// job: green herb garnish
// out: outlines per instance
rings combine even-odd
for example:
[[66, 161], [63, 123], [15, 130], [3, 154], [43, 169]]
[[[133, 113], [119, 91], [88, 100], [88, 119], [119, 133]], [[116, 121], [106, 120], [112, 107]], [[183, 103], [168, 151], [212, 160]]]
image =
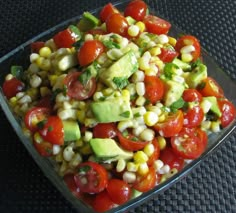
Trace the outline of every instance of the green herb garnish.
[[120, 114], [121, 117], [129, 118], [130, 116], [130, 111], [126, 111]]
[[186, 103], [183, 99], [182, 97], [170, 105], [170, 108], [172, 112], [174, 112], [183, 107], [184, 107], [185, 103]]
[[115, 77], [114, 76], [113, 81], [117, 87], [118, 89], [122, 89], [129, 84], [129, 82], [127, 78], [128, 77]]

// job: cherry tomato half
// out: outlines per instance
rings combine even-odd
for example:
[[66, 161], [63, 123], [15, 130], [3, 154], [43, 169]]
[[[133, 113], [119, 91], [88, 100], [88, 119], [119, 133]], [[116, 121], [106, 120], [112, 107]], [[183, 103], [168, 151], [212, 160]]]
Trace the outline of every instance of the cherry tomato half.
[[163, 34], [167, 34], [170, 28], [171, 28], [171, 24], [167, 21], [156, 16], [150, 15], [146, 15], [148, 16], [145, 16], [143, 21], [145, 25], [148, 32], [153, 33], [158, 35]]
[[184, 89], [183, 96], [183, 100], [186, 102], [201, 102], [202, 98], [201, 92], [200, 94], [196, 89], [186, 89], [185, 91]]
[[186, 159], [195, 159], [199, 157], [202, 154], [206, 147], [206, 145], [201, 139], [203, 138], [199, 137], [198, 138], [198, 133], [197, 133], [195, 128], [183, 128], [178, 134], [172, 137], [171, 138], [171, 144], [176, 154]]
[[161, 151], [160, 156], [160, 160], [165, 164], [169, 165], [170, 167], [170, 169], [176, 168], [179, 172], [184, 166], [184, 159], [176, 154], [173, 149], [172, 147], [167, 147]]
[[78, 55], [77, 54], [79, 63], [82, 66], [86, 66], [93, 62], [95, 60], [104, 52], [105, 48], [103, 44], [99, 41], [97, 40], [87, 40], [89, 41], [85, 41], [79, 50]]
[[33, 144], [35, 148], [41, 156], [45, 157], [49, 157], [53, 155], [53, 144], [49, 142], [42, 140], [44, 141], [36, 142], [34, 139]]
[[63, 178], [63, 179], [67, 186], [70, 190], [77, 198], [81, 198], [81, 191], [80, 193], [79, 189], [76, 184], [74, 178], [74, 174], [70, 173], [72, 174], [66, 174]]
[[36, 41], [36, 42], [31, 43], [31, 52], [34, 53], [39, 53], [39, 51], [43, 46], [44, 48], [45, 42], [40, 41]]
[[81, 192], [90, 193], [98, 193], [104, 190], [107, 186], [108, 180], [108, 176], [107, 172], [104, 167], [99, 164], [95, 162], [86, 162], [79, 164], [79, 165], [77, 169], [78, 172], [75, 174], [74, 179], [77, 186]]
[[104, 212], [109, 210], [115, 207], [116, 205], [111, 199], [107, 191], [105, 190], [100, 193], [96, 195], [95, 199], [92, 206], [93, 206], [93, 209], [97, 212]]
[[13, 97], [19, 92], [23, 91], [25, 87], [24, 84], [24, 83], [17, 79], [18, 78], [13, 77], [12, 79], [4, 81], [3, 86], [2, 85], [3, 92], [7, 99], [9, 99]]
[[124, 16], [118, 13], [112, 13], [106, 20], [106, 27], [108, 32], [111, 33], [116, 33], [122, 36], [127, 36], [127, 34], [128, 26], [129, 26], [127, 21]]
[[133, 0], [135, 1], [131, 1], [126, 7], [124, 11], [124, 16], [131, 16], [133, 18], [138, 21], [142, 21], [146, 14], [147, 10], [147, 6], [145, 2], [141, 0]]
[[84, 85], [80, 82], [79, 77], [81, 74], [81, 72], [69, 72], [64, 80], [64, 84], [65, 84], [67, 88], [67, 92], [68, 96], [77, 100], [84, 100], [92, 96], [94, 93], [96, 89], [96, 82], [95, 78], [92, 78]]
[[178, 55], [178, 54], [174, 49], [170, 48], [161, 48], [161, 53], [157, 56], [165, 63], [169, 63], [173, 61], [175, 57], [176, 58]]
[[222, 114], [220, 118], [221, 122], [221, 124], [223, 128], [226, 127], [235, 119], [236, 115], [236, 111], [234, 106], [231, 102], [226, 99], [219, 99], [218, 102], [219, 107]]
[[193, 108], [189, 108], [185, 114], [184, 112], [184, 127], [196, 127], [200, 125], [203, 120], [204, 116], [204, 114], [203, 109], [199, 106], [194, 106]]
[[149, 76], [145, 75], [144, 83], [145, 85], [145, 98], [149, 100], [152, 104], [154, 104], [158, 101], [161, 100], [164, 94], [164, 83], [156, 76]]
[[39, 127], [38, 131], [41, 136], [44, 140], [53, 144], [62, 145], [64, 144], [64, 130], [62, 120], [57, 116], [49, 116], [45, 121], [45, 123], [43, 122], [41, 127]]
[[195, 49], [195, 50], [191, 52], [191, 54], [193, 58], [192, 62], [193, 61], [195, 61], [199, 58], [201, 50], [200, 45], [200, 44], [197, 38], [191, 35], [184, 35], [182, 36], [178, 39], [176, 44], [175, 47], [176, 50], [179, 54], [181, 50], [184, 46], [191, 45], [193, 45]]
[[136, 137], [131, 134], [129, 134], [126, 136], [124, 136], [121, 132], [117, 131], [117, 135], [120, 143], [123, 148], [130, 151], [136, 151], [144, 148], [149, 142], [150, 141], [138, 141]]
[[34, 107], [28, 111], [27, 112], [24, 119], [25, 124], [28, 129], [32, 132], [34, 132], [38, 130], [40, 128], [36, 125], [40, 122], [45, 120], [49, 117], [50, 113], [50, 109], [45, 107]]
[[105, 22], [108, 17], [112, 14], [117, 13], [119, 13], [118, 9], [111, 4], [113, 3], [109, 3], [107, 4], [106, 4], [100, 12], [100, 20], [103, 22]]
[[133, 188], [141, 192], [146, 192], [150, 190], [155, 187], [155, 186], [157, 182], [157, 177], [155, 169], [152, 166], [151, 168], [150, 166], [149, 171], [146, 176], [143, 176], [136, 179], [138, 179], [136, 183], [134, 183]]
[[177, 110], [175, 113], [171, 113], [163, 122], [160, 122], [155, 125], [154, 124], [154, 129], [159, 132], [160, 135], [164, 137], [171, 137], [175, 135], [180, 132], [183, 126], [183, 122], [184, 118], [183, 113], [181, 110]]
[[74, 33], [68, 28], [56, 34], [53, 38], [53, 39], [55, 43], [58, 48], [71, 48], [72, 46], [76, 41], [78, 36]]
[[117, 133], [117, 129], [115, 124], [113, 123], [100, 123], [96, 125], [93, 129], [93, 137], [96, 138], [113, 138], [115, 137]]
[[125, 182], [124, 181], [119, 179], [113, 179], [115, 178], [108, 180], [108, 184], [106, 189], [110, 197], [113, 202], [120, 205], [126, 202], [130, 199], [131, 195], [131, 189], [129, 185]]
[[199, 92], [203, 95], [202, 96], [208, 97], [206, 96], [214, 96], [218, 98], [220, 98], [224, 97], [224, 93], [222, 88], [221, 87], [213, 78], [209, 77], [208, 77], [202, 81], [201, 85], [204, 85], [200, 87], [202, 88], [199, 88]]

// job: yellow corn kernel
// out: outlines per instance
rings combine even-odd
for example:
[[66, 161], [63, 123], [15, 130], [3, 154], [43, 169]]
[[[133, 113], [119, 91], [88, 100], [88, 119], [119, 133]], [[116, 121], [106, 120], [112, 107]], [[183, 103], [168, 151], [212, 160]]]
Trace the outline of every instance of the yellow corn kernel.
[[137, 26], [138, 26], [139, 30], [141, 33], [144, 32], [146, 27], [144, 23], [140, 21], [139, 21], [134, 24]]
[[133, 158], [136, 164], [137, 163], [144, 163], [148, 161], [148, 156], [142, 151], [138, 151], [134, 154]]
[[127, 171], [131, 172], [135, 172], [139, 169], [138, 168], [139, 165], [133, 162], [128, 162], [126, 166], [127, 167]]
[[40, 87], [40, 93], [42, 97], [44, 97], [51, 94], [51, 90], [47, 87]]
[[169, 43], [170, 45], [175, 46], [177, 41], [174, 37], [169, 36], [168, 39], [169, 37]]
[[166, 139], [164, 137], [160, 136], [158, 136], [157, 139], [160, 149], [161, 150], [165, 149], [166, 145]]
[[147, 163], [143, 163], [139, 164], [139, 166], [137, 172], [138, 174], [142, 176], [146, 175], [149, 171], [149, 167], [148, 167]]
[[56, 162], [62, 162], [63, 160], [63, 153], [61, 150], [55, 157]]
[[156, 124], [158, 121], [158, 117], [156, 113], [151, 111], [147, 111], [143, 116], [145, 124], [148, 126], [152, 126]]
[[126, 165], [126, 161], [123, 159], [119, 159], [116, 166], [116, 170], [117, 172], [121, 172], [125, 169]]
[[36, 143], [40, 143], [44, 141], [43, 140], [39, 133], [37, 131], [34, 135], [34, 140]]
[[163, 122], [166, 118], [166, 117], [165, 113], [161, 113], [158, 118], [158, 122]]
[[130, 25], [128, 29], [128, 35], [132, 37], [135, 37], [139, 34], [140, 30], [138, 26], [136, 25]]
[[211, 131], [214, 132], [220, 132], [220, 121], [212, 121], [211, 124]]
[[42, 57], [38, 57], [35, 62], [37, 66], [41, 68], [41, 64], [43, 63], [44, 58]]
[[38, 92], [39, 92], [37, 88], [31, 88], [27, 90], [26, 94], [30, 96], [32, 100], [36, 100], [38, 97]]
[[49, 71], [51, 68], [51, 63], [49, 59], [45, 59], [41, 62], [43, 63], [39, 66], [42, 70]]
[[56, 75], [49, 75], [48, 78], [50, 82], [51, 87], [52, 86], [55, 85], [56, 81], [57, 83], [58, 76]]
[[155, 149], [153, 144], [150, 143], [148, 144], [144, 147], [144, 150], [143, 150], [145, 154], [149, 157], [154, 153]]
[[152, 47], [149, 51], [153, 57], [154, 56], [159, 55], [161, 52], [161, 48], [156, 46], [154, 47]]
[[22, 130], [23, 134], [27, 137], [30, 137], [31, 135], [31, 131], [25, 127], [23, 127]]
[[187, 63], [192, 61], [193, 57], [190, 53], [185, 53], [181, 54], [181, 59], [182, 61]]
[[17, 98], [16, 97], [12, 97], [12, 99], [11, 97], [9, 101], [11, 106], [13, 107], [17, 105]]
[[95, 126], [97, 123], [96, 119], [92, 118], [85, 118], [84, 121], [85, 126], [87, 127], [91, 127], [91, 128]]
[[129, 90], [125, 89], [121, 91], [122, 97], [123, 97], [128, 100], [130, 99], [130, 94]]
[[39, 54], [41, 57], [48, 58], [51, 54], [52, 52], [50, 48], [48, 47], [43, 47], [39, 50]]

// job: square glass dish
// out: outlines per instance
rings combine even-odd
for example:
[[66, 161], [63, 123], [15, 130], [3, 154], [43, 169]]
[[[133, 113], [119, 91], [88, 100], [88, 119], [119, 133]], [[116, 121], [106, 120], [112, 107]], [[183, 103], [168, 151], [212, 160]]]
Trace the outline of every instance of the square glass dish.
[[[22, 133], [20, 122], [13, 114], [2, 92], [2, 88], [0, 88], [0, 100], [1, 106], [11, 124], [24, 145], [27, 149], [33, 158], [45, 174], [57, 188], [72, 204], [79, 212], [93, 212], [91, 208], [87, 207], [84, 203], [75, 198], [57, 173], [54, 168], [55, 166], [52, 160], [40, 156], [33, 146], [29, 139]], [[144, 193], [140, 196], [131, 200], [125, 204], [109, 211], [110, 212], [123, 212], [138, 205], [154, 196], [158, 193], [166, 189], [186, 175], [208, 155], [220, 145], [225, 139], [236, 127], [236, 120], [230, 126], [218, 133], [210, 135], [208, 146], [207, 148], [200, 158], [194, 160], [181, 171], [173, 176], [169, 179], [148, 192]], [[2, 85], [6, 75], [12, 65], [22, 65], [25, 69], [29, 63], [28, 57], [30, 53], [30, 44], [35, 41], [40, 40], [46, 40], [52, 37], [56, 33], [66, 28], [69, 24], [77, 23], [81, 16], [77, 16], [58, 25], [26, 42], [0, 59], [0, 67], [1, 71], [0, 76], [0, 85]], [[236, 83], [229, 78], [215, 63], [203, 49], [202, 54], [204, 62], [207, 66], [209, 75], [216, 79], [225, 91], [227, 91], [226, 97], [236, 105]], [[174, 26], [173, 25], [169, 34], [175, 37], [183, 32]], [[123, 1], [113, 4], [121, 10], [124, 8], [128, 1]], [[90, 12], [96, 14], [101, 10], [99, 9]], [[155, 15], [155, 10], [151, 12]]]

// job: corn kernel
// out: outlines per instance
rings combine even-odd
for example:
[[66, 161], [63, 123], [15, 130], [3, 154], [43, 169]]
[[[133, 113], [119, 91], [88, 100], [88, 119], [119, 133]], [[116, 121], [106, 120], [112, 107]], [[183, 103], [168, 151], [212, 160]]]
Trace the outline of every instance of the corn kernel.
[[185, 53], [181, 54], [181, 57], [182, 61], [187, 63], [192, 61], [193, 57], [190, 53]]
[[141, 140], [148, 141], [152, 141], [154, 139], [155, 135], [155, 131], [152, 129], [147, 128], [143, 130], [140, 135], [139, 135]]
[[127, 165], [127, 171], [131, 172], [135, 172], [139, 169], [138, 168], [139, 165], [133, 162], [128, 162]]
[[149, 111], [148, 111], [142, 116], [144, 117], [144, 121], [147, 126], [151, 126], [155, 125], [158, 121], [158, 116], [155, 112]]
[[41, 57], [48, 58], [51, 54], [52, 52], [50, 48], [48, 47], [43, 47], [39, 50], [39, 54]]
[[155, 149], [154, 145], [150, 143], [151, 144], [147, 144], [144, 148], [144, 150], [143, 150], [145, 154], [149, 157], [154, 153]]
[[123, 176], [123, 180], [128, 183], [134, 183], [136, 180], [136, 174], [132, 172], [127, 171], [125, 172], [124, 172]]
[[43, 98], [44, 97], [48, 95], [51, 94], [51, 90], [47, 87], [40, 87], [40, 94]]
[[92, 150], [90, 144], [87, 143], [87, 144], [83, 146], [80, 150], [81, 154], [86, 155], [92, 154]]
[[176, 45], [177, 41], [174, 37], [169, 36], [169, 44], [173, 46], [174, 47]]
[[136, 164], [137, 163], [144, 163], [148, 161], [148, 156], [142, 151], [138, 151], [134, 154], [133, 158]]
[[128, 29], [128, 35], [132, 37], [136, 37], [139, 33], [140, 30], [138, 26], [136, 25], [131, 25]]
[[148, 173], [149, 169], [148, 165], [146, 164], [148, 163], [143, 163], [139, 164], [139, 165], [137, 173], [142, 176], [146, 175]]
[[124, 159], [119, 159], [116, 166], [116, 170], [117, 172], [121, 172], [125, 169], [126, 165], [126, 163]]
[[153, 47], [148, 51], [151, 53], [152, 57], [153, 56], [159, 55], [161, 52], [161, 48], [156, 46], [155, 46]]
[[12, 97], [12, 99], [11, 97], [9, 101], [11, 105], [13, 107], [17, 105], [17, 100], [19, 100], [15, 97]]
[[144, 23], [140, 21], [138, 21], [138, 23], [137, 21], [135, 25], [138, 26], [139, 30], [141, 33], [144, 32], [146, 27]]
[[165, 149], [166, 145], [166, 139], [164, 137], [160, 136], [157, 137], [157, 138], [160, 149], [161, 150]]

